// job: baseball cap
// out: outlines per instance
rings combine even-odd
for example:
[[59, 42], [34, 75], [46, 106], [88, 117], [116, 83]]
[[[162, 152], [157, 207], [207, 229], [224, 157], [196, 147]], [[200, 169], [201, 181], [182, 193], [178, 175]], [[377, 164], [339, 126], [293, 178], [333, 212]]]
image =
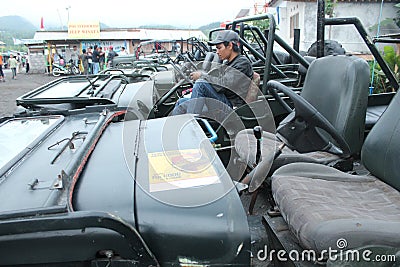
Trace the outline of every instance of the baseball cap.
[[235, 31], [229, 30], [223, 30], [218, 32], [216, 38], [213, 40], [208, 42], [209, 45], [214, 45], [219, 44], [225, 42], [232, 42], [236, 43], [239, 42], [239, 36]]
[[109, 46], [109, 49], [113, 49], [113, 46]]

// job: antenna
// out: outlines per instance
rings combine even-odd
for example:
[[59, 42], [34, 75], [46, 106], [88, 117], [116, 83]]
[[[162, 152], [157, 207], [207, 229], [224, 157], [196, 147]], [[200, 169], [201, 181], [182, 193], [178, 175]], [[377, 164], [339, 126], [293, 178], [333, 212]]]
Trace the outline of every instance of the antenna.
[[70, 12], [69, 11], [71, 8], [71, 6], [69, 6], [65, 8], [67, 12], [67, 27], [69, 24], [70, 16]]
[[60, 13], [58, 8], [57, 7], [57, 11], [59, 18], [62, 30], [64, 30], [64, 27]]

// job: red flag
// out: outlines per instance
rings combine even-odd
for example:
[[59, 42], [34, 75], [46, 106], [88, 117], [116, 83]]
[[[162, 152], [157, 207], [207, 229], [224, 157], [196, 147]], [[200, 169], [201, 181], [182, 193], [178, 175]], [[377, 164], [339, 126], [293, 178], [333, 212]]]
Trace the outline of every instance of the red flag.
[[43, 17], [41, 17], [40, 28], [40, 30], [44, 30], [44, 26]]

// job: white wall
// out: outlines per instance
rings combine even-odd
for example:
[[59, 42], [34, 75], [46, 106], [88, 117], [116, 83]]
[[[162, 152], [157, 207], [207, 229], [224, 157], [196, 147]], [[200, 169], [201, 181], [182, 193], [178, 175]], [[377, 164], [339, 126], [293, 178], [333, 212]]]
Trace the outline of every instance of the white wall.
[[[316, 41], [317, 31], [317, 2], [300, 2], [278, 1], [275, 6], [280, 6], [280, 21], [278, 28], [277, 34], [285, 40], [288, 44], [292, 45], [294, 40], [290, 38], [290, 17], [299, 11], [300, 37], [300, 50], [307, 51], [311, 44]], [[369, 28], [378, 23], [381, 2], [359, 2], [355, 3], [343, 2], [338, 2], [334, 10], [334, 17], [358, 17], [371, 37], [375, 37], [376, 31], [370, 33]], [[354, 26], [341, 25], [343, 26], [326, 26], [325, 31], [325, 38], [329, 40], [329, 34], [332, 39], [339, 41], [343, 46], [347, 52], [359, 52], [364, 53], [369, 51], [367, 47], [359, 36]], [[395, 3], [390, 3], [384, 2], [382, 12], [382, 20], [389, 17], [396, 17], [396, 11], [399, 9], [394, 7]], [[381, 34], [385, 31], [381, 26]]]
[[316, 40], [316, 3], [314, 8], [310, 3], [300, 2], [280, 1], [276, 3], [280, 10], [280, 22], [278, 25], [278, 29], [276, 33], [282, 38], [290, 45], [293, 46], [293, 38], [290, 38], [290, 17], [299, 12], [300, 45], [300, 50], [306, 51], [313, 41], [310, 40]]
[[[369, 36], [373, 37], [377, 35], [377, 31], [370, 31], [370, 28], [379, 22], [379, 18], [381, 3], [379, 2], [373, 2], [366, 4], [365, 2], [361, 3], [349, 3], [345, 2], [337, 5], [334, 12], [335, 17], [358, 17], [369, 35]], [[367, 47], [357, 32], [354, 26], [332, 26], [331, 34], [331, 38], [337, 40], [342, 44], [346, 51], [359, 52], [364, 52], [369, 51]], [[381, 20], [391, 17], [391, 18], [396, 17], [396, 10], [399, 9], [394, 7], [395, 3], [390, 3], [384, 2], [382, 12]], [[329, 31], [329, 25], [326, 29], [326, 38], [328, 37]], [[389, 33], [381, 26], [381, 34], [385, 32]]]

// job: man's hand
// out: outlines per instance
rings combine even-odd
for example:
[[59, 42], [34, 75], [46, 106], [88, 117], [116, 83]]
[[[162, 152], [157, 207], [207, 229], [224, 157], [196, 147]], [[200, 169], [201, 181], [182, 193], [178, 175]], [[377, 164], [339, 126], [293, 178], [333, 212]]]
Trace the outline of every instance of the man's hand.
[[194, 72], [190, 73], [190, 78], [194, 81], [195, 81], [200, 78], [201, 74], [201, 72], [199, 71]]

